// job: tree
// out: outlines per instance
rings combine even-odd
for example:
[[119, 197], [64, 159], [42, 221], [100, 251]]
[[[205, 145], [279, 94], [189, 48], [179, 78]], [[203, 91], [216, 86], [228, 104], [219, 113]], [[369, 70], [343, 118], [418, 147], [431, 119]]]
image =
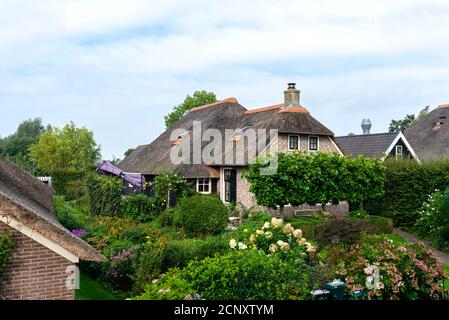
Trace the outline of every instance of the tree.
[[95, 142], [93, 133], [85, 128], [77, 128], [72, 121], [63, 128], [50, 127], [47, 131], [40, 136], [38, 142], [30, 147], [30, 154], [31, 158], [37, 165], [40, 169], [51, 174], [52, 173], [66, 171], [79, 171], [86, 170], [94, 166], [96, 162], [100, 157], [100, 148]]
[[28, 151], [29, 147], [37, 142], [40, 136], [45, 131], [41, 118], [36, 118], [34, 119], [29, 119], [22, 122], [18, 127], [15, 133], [0, 140], [0, 154], [17, 165], [33, 174], [39, 174], [35, 164], [31, 159]]
[[416, 122], [420, 121], [423, 118], [428, 115], [430, 107], [428, 104], [427, 106], [426, 106], [419, 112], [417, 117], [415, 121]]
[[389, 128], [389, 132], [394, 133], [398, 132], [402, 132], [404, 131], [414, 123], [416, 119], [414, 114], [407, 114], [404, 119], [398, 120], [391, 120]]
[[212, 92], [208, 92], [204, 90], [202, 91], [195, 91], [192, 97], [188, 95], [185, 99], [184, 102], [179, 105], [174, 107], [172, 112], [165, 116], [165, 124], [167, 129], [171, 127], [177, 121], [187, 114], [188, 111], [193, 108], [212, 103], [217, 102], [216, 95]]
[[269, 207], [280, 207], [282, 216], [284, 206], [290, 204], [295, 206], [308, 203], [314, 205], [319, 203], [323, 206], [330, 202], [345, 201], [362, 204], [364, 200], [382, 197], [385, 177], [385, 169], [380, 161], [362, 157], [356, 158], [342, 157], [336, 154], [318, 152], [313, 154], [308, 154], [300, 152], [287, 153], [278, 153], [278, 169], [274, 175], [262, 175], [260, 169], [268, 165], [258, 159], [249, 166], [244, 176], [250, 183], [250, 190], [255, 196], [258, 204]]
[[130, 148], [124, 153], [125, 157], [129, 156], [135, 149], [134, 148]]

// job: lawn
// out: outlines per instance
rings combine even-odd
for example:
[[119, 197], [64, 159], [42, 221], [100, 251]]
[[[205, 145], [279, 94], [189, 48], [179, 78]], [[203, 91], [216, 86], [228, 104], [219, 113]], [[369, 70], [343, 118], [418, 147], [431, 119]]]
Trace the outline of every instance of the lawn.
[[80, 277], [80, 289], [76, 291], [76, 300], [118, 300], [118, 298], [114, 296], [114, 294], [104, 288], [101, 284], [85, 275], [81, 274]]

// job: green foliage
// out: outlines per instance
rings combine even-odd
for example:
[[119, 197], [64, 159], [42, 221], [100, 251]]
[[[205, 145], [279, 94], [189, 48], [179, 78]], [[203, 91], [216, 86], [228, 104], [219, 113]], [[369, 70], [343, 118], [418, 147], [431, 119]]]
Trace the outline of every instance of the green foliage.
[[402, 132], [406, 130], [408, 128], [414, 123], [416, 119], [414, 114], [407, 114], [404, 119], [398, 120], [391, 120], [389, 127], [389, 132], [394, 133], [398, 132]]
[[226, 227], [228, 219], [228, 212], [226, 207], [218, 197], [206, 195], [193, 195], [195, 196], [183, 198], [179, 201], [175, 209], [174, 224], [175, 226], [183, 228], [187, 235], [192, 237], [197, 236], [202, 237], [219, 233], [221, 231]]
[[86, 194], [85, 185], [85, 179], [86, 173], [82, 171], [58, 171], [52, 173], [52, 187], [57, 195], [62, 195], [68, 200], [78, 199], [78, 198], [82, 197], [85, 192]]
[[35, 163], [31, 159], [28, 151], [29, 147], [37, 142], [40, 136], [44, 131], [44, 127], [40, 118], [24, 120], [18, 127], [15, 133], [0, 140], [0, 155], [27, 171], [28, 171], [34, 175], [42, 174], [37, 168]]
[[124, 154], [126, 158], [128, 156], [135, 150], [134, 148], [130, 148], [126, 151], [125, 152]]
[[269, 207], [284, 206], [288, 204], [294, 205], [324, 203], [339, 201], [355, 202], [359, 203], [367, 199], [380, 197], [383, 193], [384, 177], [385, 179], [384, 168], [380, 161], [361, 157], [356, 158], [344, 157], [334, 154], [318, 152], [312, 154], [300, 152], [293, 152], [288, 154], [278, 153], [278, 167], [275, 175], [262, 175], [260, 169], [269, 165], [259, 160], [250, 165], [244, 176], [251, 183], [250, 190], [255, 194], [258, 204]]
[[388, 160], [384, 162], [386, 169], [385, 194], [379, 200], [365, 202], [365, 209], [371, 214], [380, 215], [392, 218], [396, 226], [403, 227], [410, 227], [414, 226], [418, 218], [418, 212], [422, 205], [427, 199], [428, 195], [433, 193], [436, 189], [443, 190], [449, 185], [449, 160], [433, 162], [427, 162], [420, 164], [415, 161], [409, 160]]
[[93, 215], [119, 216], [122, 212], [122, 191], [123, 187], [121, 179], [95, 174], [89, 174], [87, 180], [87, 186], [90, 198], [90, 213]]
[[146, 284], [151, 283], [154, 279], [158, 277], [162, 270], [162, 265], [164, 258], [164, 251], [162, 247], [157, 246], [148, 247], [142, 254], [140, 259], [138, 268], [136, 274], [136, 280], [135, 287], [136, 291], [142, 291], [145, 287]]
[[433, 245], [439, 249], [445, 250], [449, 250], [449, 189], [448, 187], [444, 193], [437, 190], [428, 197], [428, 200], [423, 203], [421, 210], [418, 211], [418, 219], [415, 228], [416, 232], [422, 237], [430, 241], [432, 245]]
[[61, 129], [57, 128], [49, 127], [47, 131], [40, 135], [38, 142], [29, 148], [31, 158], [42, 171], [50, 173], [64, 171], [82, 171], [87, 170], [95, 166], [95, 162], [100, 158], [100, 148], [95, 142], [93, 133], [85, 128], [77, 128], [73, 122]]
[[[296, 265], [286, 262], [277, 256], [269, 256], [257, 250], [231, 252], [220, 256], [212, 257], [199, 261], [193, 261], [185, 268], [181, 270], [174, 269], [164, 277], [157, 280], [157, 282], [147, 286], [144, 294], [138, 299], [169, 299], [168, 292], [178, 299], [184, 299], [186, 295], [197, 293], [207, 300], [263, 300], [286, 299], [302, 299], [308, 296], [310, 289], [318, 284], [310, 283], [312, 273], [314, 269], [304, 264]], [[163, 297], [157, 296], [156, 292], [161, 293]], [[171, 284], [178, 283], [176, 287]]]
[[355, 211], [350, 211], [348, 215], [353, 218], [367, 218], [369, 216], [367, 211], [363, 210], [353, 210]]
[[6, 264], [9, 260], [10, 258], [10, 254], [14, 244], [11, 234], [7, 231], [1, 231], [0, 234], [0, 281], [2, 280], [3, 272], [3, 270]]
[[152, 186], [155, 192], [155, 202], [160, 212], [166, 209], [168, 198], [168, 193], [170, 190], [176, 192], [178, 199], [184, 197], [192, 195], [193, 191], [191, 186], [188, 181], [184, 179], [175, 171], [169, 171], [162, 173], [155, 178]]
[[[368, 235], [362, 234], [361, 240], [356, 244], [350, 246], [342, 244], [331, 247], [327, 260], [330, 269], [329, 278], [338, 278], [345, 281], [348, 293], [359, 290], [364, 292], [367, 299], [395, 300], [400, 299], [408, 300], [423, 299], [443, 299], [443, 291], [440, 282], [448, 278], [440, 261], [435, 258], [430, 250], [420, 244], [410, 245], [397, 245], [382, 235]], [[375, 271], [378, 270], [378, 277]]]
[[165, 116], [165, 124], [167, 129], [171, 127], [176, 122], [184, 116], [190, 109], [208, 104], [213, 103], [217, 101], [215, 93], [204, 91], [194, 91], [193, 97], [188, 95], [185, 99], [183, 103], [179, 105], [174, 107], [172, 112]]
[[155, 208], [154, 199], [142, 194], [134, 194], [129, 196], [128, 196], [123, 199], [123, 213], [124, 217], [133, 219], [139, 221], [148, 221], [153, 217], [153, 213]]
[[66, 202], [63, 197], [57, 196], [54, 199], [54, 203], [55, 213], [58, 220], [64, 227], [71, 231], [75, 229], [85, 228], [86, 222], [86, 216], [72, 205]]
[[175, 211], [173, 208], [169, 208], [164, 211], [159, 215], [158, 220], [159, 225], [163, 227], [172, 227], [174, 222]]
[[296, 229], [302, 229], [303, 237], [307, 239], [315, 239], [317, 235], [318, 228], [321, 224], [329, 219], [328, 217], [322, 214], [317, 215], [309, 216], [299, 216], [285, 219], [289, 223]]

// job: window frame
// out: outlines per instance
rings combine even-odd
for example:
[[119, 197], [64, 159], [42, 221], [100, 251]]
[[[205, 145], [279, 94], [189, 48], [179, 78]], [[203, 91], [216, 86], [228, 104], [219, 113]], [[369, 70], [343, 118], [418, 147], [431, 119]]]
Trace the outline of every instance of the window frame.
[[[313, 135], [308, 137], [308, 148], [309, 152], [316, 152], [320, 150], [320, 140], [319, 136], [318, 136]], [[311, 150], [311, 140], [312, 138], [316, 138], [317, 139], [316, 144], [316, 149]]]
[[[211, 194], [211, 178], [197, 178], [196, 181], [196, 191], [201, 194]], [[200, 190], [200, 185], [203, 187], [203, 190], [206, 185], [208, 187], [208, 191], [201, 191]], [[203, 182], [201, 183], [200, 183], [200, 179]], [[204, 182], [207, 181], [207, 183]]]
[[[395, 148], [395, 155], [396, 159], [400, 158], [402, 159], [404, 154], [403, 151], [404, 151], [404, 147], [401, 145], [396, 145]], [[398, 149], [399, 147], [401, 151], [400, 156], [398, 156]]]
[[[288, 137], [288, 151], [296, 151], [300, 150], [300, 137], [299, 135], [289, 134]], [[291, 146], [290, 140], [292, 137], [296, 137], [297, 139], [297, 147], [296, 149], [292, 149]]]

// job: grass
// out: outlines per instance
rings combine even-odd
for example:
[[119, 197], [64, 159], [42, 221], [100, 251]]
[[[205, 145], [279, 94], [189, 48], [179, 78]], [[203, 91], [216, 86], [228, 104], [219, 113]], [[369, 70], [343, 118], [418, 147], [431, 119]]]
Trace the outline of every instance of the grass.
[[402, 237], [396, 234], [387, 234], [386, 237], [391, 240], [392, 240], [394, 245], [403, 245], [407, 243]]
[[76, 300], [117, 300], [118, 298], [112, 293], [106, 289], [98, 282], [92, 279], [85, 275], [81, 274], [80, 277], [80, 289], [76, 291]]

